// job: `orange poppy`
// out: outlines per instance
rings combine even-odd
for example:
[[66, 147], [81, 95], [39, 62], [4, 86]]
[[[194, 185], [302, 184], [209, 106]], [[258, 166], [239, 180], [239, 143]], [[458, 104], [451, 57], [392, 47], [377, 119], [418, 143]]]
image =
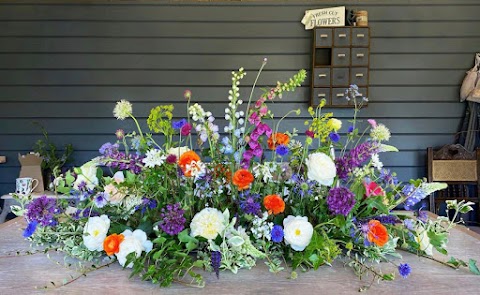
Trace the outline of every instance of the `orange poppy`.
[[107, 237], [106, 237], [103, 243], [103, 247], [105, 252], [110, 256], [114, 254], [119, 252], [119, 247], [121, 243], [124, 239], [124, 235], [122, 234], [113, 234]]
[[252, 173], [245, 169], [241, 169], [235, 172], [232, 180], [233, 184], [237, 186], [239, 191], [240, 190], [248, 189], [250, 185], [254, 180], [254, 177]]
[[191, 172], [189, 169], [188, 171], [186, 165], [190, 165], [193, 163], [191, 162], [196, 162], [200, 161], [200, 157], [193, 151], [187, 151], [181, 155], [178, 161], [178, 165], [179, 165], [183, 172], [186, 177], [191, 177]]
[[289, 136], [283, 133], [273, 133], [269, 138], [267, 142], [270, 150], [275, 150], [278, 145], [286, 145], [288, 144], [290, 139]]
[[272, 194], [274, 195], [269, 195], [265, 196], [264, 201], [264, 205], [266, 209], [267, 209], [269, 214], [278, 214], [284, 212], [285, 208], [285, 203], [282, 198], [278, 195], [276, 194]]
[[388, 242], [389, 238], [387, 230], [385, 226], [381, 224], [378, 220], [370, 220], [368, 224], [369, 228], [369, 229], [367, 237], [369, 242], [372, 242], [381, 247], [385, 245]]

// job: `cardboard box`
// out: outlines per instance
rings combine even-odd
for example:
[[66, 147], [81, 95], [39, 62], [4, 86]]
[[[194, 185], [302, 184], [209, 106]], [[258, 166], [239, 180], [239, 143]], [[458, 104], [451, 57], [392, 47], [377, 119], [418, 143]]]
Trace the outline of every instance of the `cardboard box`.
[[30, 177], [38, 180], [38, 185], [32, 192], [42, 192], [45, 190], [44, 185], [42, 172], [41, 167], [42, 162], [43, 158], [35, 154], [30, 154], [22, 155], [18, 154], [18, 158], [21, 165], [21, 168], [19, 178], [24, 177]]

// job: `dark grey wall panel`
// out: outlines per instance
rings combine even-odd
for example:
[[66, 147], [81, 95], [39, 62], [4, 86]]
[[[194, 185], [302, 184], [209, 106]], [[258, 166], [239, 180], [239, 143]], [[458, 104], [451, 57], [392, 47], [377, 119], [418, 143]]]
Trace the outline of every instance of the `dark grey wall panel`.
[[[28, 1], [5, 3], [0, 4], [0, 139], [0, 153], [8, 156], [8, 162], [0, 166], [0, 194], [12, 190], [19, 168], [15, 154], [28, 152], [41, 135], [33, 120], [46, 126], [52, 140], [59, 145], [74, 143], [76, 163], [81, 163], [94, 155], [101, 144], [115, 139], [113, 133], [118, 128], [132, 129], [134, 124], [117, 120], [111, 116], [115, 101], [126, 98], [134, 103], [134, 112], [143, 122], [151, 107], [164, 103], [175, 102], [177, 118], [184, 115], [183, 91], [191, 88], [195, 100], [214, 112], [220, 124], [230, 82], [230, 71], [243, 67], [249, 71], [241, 86], [242, 98], [247, 100], [255, 74], [264, 56], [270, 59], [258, 84], [266, 86], [289, 77], [300, 68], [310, 69], [311, 31], [305, 31], [300, 22], [305, 10], [338, 5], [339, 1], [213, 2], [203, 2], [139, 1], [96, 4], [50, 4]], [[381, 155], [385, 164], [397, 172], [401, 180], [425, 176], [425, 151], [428, 146], [439, 146], [453, 142], [464, 111], [464, 104], [458, 101], [459, 86], [466, 72], [473, 64], [473, 56], [480, 44], [479, 18], [480, 4], [479, 0], [415, 0], [409, 1], [351, 0], [340, 3], [350, 8], [368, 9], [371, 33], [370, 105], [359, 114], [361, 119], [374, 118], [390, 127], [393, 135], [390, 143], [401, 149], [399, 153]], [[271, 107], [277, 117], [296, 107], [302, 109], [302, 116], [285, 119], [283, 128], [297, 127], [303, 133], [310, 92], [307, 83], [293, 94], [287, 94]], [[335, 109], [335, 116], [348, 120], [353, 110]], [[252, 97], [257, 98], [261, 91], [257, 90]], [[342, 132], [349, 126], [345, 120]]]

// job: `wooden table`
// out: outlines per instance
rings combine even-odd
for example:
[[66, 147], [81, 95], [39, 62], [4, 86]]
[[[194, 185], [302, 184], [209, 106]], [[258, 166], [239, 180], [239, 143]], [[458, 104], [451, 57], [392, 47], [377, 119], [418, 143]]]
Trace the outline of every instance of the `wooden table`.
[[[21, 237], [25, 223], [22, 218], [17, 218], [0, 225], [0, 294], [122, 294], [264, 294], [358, 294], [359, 288], [370, 283], [367, 279], [360, 281], [349, 267], [345, 267], [339, 262], [334, 263], [334, 267], [323, 266], [318, 270], [299, 274], [296, 280], [288, 279], [290, 272], [286, 271], [276, 274], [269, 273], [265, 265], [261, 262], [252, 270], [242, 270], [236, 275], [229, 272], [221, 272], [219, 281], [212, 273], [205, 273], [206, 287], [202, 289], [187, 287], [177, 284], [164, 290], [148, 282], [143, 282], [137, 278], [128, 280], [130, 271], [121, 269], [117, 262], [108, 267], [96, 270], [65, 286], [61, 286], [64, 279], [69, 279], [70, 275], [77, 277], [80, 273], [73, 267], [67, 268], [63, 266], [63, 255], [52, 253], [50, 259], [44, 254], [25, 255], [25, 251], [31, 250], [28, 242]], [[404, 260], [412, 266], [412, 273], [408, 279], [398, 278], [392, 282], [374, 283], [366, 294], [480, 294], [480, 276], [475, 276], [464, 269], [455, 270], [428, 259], [403, 252]], [[449, 245], [450, 255], [460, 259], [473, 258], [480, 262], [480, 235], [458, 226], [452, 231]], [[385, 264], [381, 266], [386, 272], [396, 269], [392, 264]], [[41, 288], [48, 286], [48, 293]], [[50, 282], [54, 282], [59, 287], [54, 287]], [[17, 250], [20, 254], [16, 255]]]

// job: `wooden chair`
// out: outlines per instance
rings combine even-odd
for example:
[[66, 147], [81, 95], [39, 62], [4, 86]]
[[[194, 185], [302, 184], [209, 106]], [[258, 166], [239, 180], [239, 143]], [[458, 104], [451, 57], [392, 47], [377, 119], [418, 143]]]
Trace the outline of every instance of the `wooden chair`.
[[477, 204], [476, 215], [476, 222], [480, 222], [480, 149], [478, 148], [473, 152], [469, 152], [460, 145], [447, 145], [435, 152], [432, 147], [427, 148], [428, 170], [428, 181], [432, 181], [445, 182], [449, 185], [447, 189], [431, 194], [429, 198], [430, 211], [437, 215], [441, 204], [448, 200], [464, 200], [471, 201]]

